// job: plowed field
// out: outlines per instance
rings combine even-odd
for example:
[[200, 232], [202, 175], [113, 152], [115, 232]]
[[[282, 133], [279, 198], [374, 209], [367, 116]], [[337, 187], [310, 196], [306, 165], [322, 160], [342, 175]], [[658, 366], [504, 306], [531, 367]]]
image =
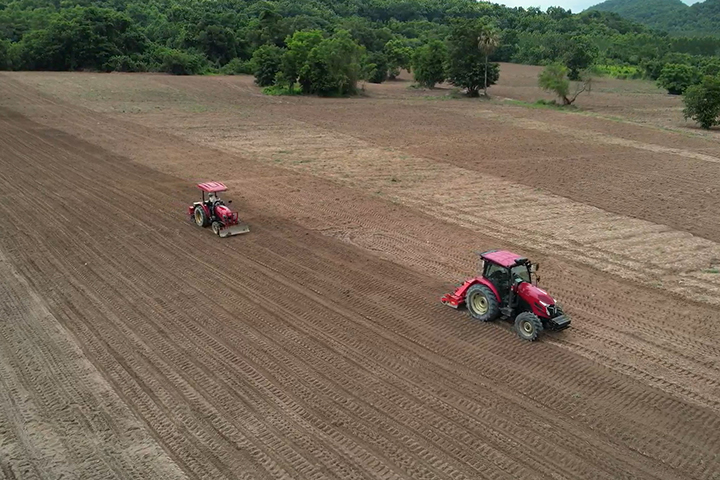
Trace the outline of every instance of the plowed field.
[[[644, 83], [603, 80], [579, 112], [540, 110], [503, 100], [507, 97], [528, 101], [544, 96], [532, 88], [533, 67], [503, 66], [503, 82], [492, 89], [495, 101], [450, 99], [447, 88], [432, 92], [409, 90], [407, 81], [369, 87], [361, 99], [267, 98], [245, 77], [178, 78], [158, 75], [3, 74], [0, 78], [0, 320], [0, 479], [199, 479], [720, 479], [720, 135], [700, 132], [680, 121], [679, 103]], [[474, 251], [507, 247], [541, 262], [541, 283], [563, 302], [574, 326], [530, 344], [518, 340], [508, 322], [481, 324], [440, 304], [439, 297], [475, 270]], [[199, 195], [194, 182], [221, 180], [252, 233], [222, 240], [190, 224], [184, 210]]]

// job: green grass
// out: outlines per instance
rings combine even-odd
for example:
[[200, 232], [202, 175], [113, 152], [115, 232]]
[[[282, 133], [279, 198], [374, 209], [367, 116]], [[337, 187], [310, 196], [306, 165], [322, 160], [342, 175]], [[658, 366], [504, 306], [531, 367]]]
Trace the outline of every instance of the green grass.
[[574, 105], [563, 105], [559, 104], [554, 100], [549, 101], [545, 100], [539, 100], [535, 102], [527, 102], [518, 100], [510, 99], [505, 99], [504, 103], [528, 108], [541, 109], [550, 109], [564, 111], [578, 111], [578, 107]]
[[712, 268], [704, 270], [703, 269], [703, 273], [714, 274], [720, 274], [720, 268]]
[[290, 96], [301, 95], [301, 90], [295, 87], [289, 88], [291, 87], [272, 85], [274, 86], [269, 86], [262, 89], [263, 94], [271, 96]]
[[640, 79], [644, 78], [644, 72], [639, 67], [631, 66], [603, 65], [596, 65], [592, 67], [593, 74], [607, 76], [619, 79]]

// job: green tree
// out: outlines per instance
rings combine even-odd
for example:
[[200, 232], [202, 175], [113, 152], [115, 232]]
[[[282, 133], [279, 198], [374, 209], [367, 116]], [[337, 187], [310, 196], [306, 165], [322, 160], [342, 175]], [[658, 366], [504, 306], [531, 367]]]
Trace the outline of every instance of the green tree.
[[666, 89], [671, 95], [681, 95], [691, 85], [697, 83], [700, 79], [700, 74], [697, 68], [689, 65], [679, 64], [666, 64], [662, 70], [657, 82], [658, 86]]
[[572, 105], [580, 94], [591, 90], [591, 77], [584, 77], [581, 82], [576, 82], [573, 94], [570, 93], [571, 87], [571, 83], [568, 77], [568, 68], [561, 64], [557, 63], [547, 66], [540, 74], [538, 80], [539, 87], [545, 90], [556, 94], [564, 105]]
[[311, 31], [302, 31], [296, 32], [286, 40], [287, 50], [283, 55], [281, 64], [282, 78], [288, 87], [293, 87], [298, 80], [302, 68], [307, 62], [310, 52], [323, 41], [323, 35], [321, 31], [317, 30]]
[[388, 78], [395, 79], [399, 74], [401, 69], [411, 69], [412, 48], [406, 46], [402, 40], [398, 39], [394, 39], [387, 42], [383, 50], [388, 64]]
[[383, 53], [379, 52], [371, 52], [363, 58], [363, 70], [365, 79], [369, 82], [379, 84], [387, 80], [388, 76], [388, 64], [387, 59]]
[[568, 78], [573, 81], [580, 80], [583, 72], [591, 66], [597, 57], [598, 53], [598, 48], [587, 39], [579, 36], [578, 38], [572, 39], [568, 48], [563, 57], [563, 63], [568, 69]]
[[259, 86], [264, 87], [269, 86], [274, 84], [277, 75], [281, 70], [282, 59], [284, 50], [274, 45], [263, 45], [256, 50], [253, 55], [252, 60], [254, 68], [255, 83]]
[[442, 83], [446, 78], [446, 73], [447, 49], [444, 43], [439, 40], [433, 40], [416, 49], [412, 58], [412, 64], [415, 81], [420, 85], [427, 88], [434, 88], [435, 84]]
[[310, 51], [308, 58], [300, 73], [299, 81], [304, 93], [323, 95], [348, 95], [357, 93], [357, 83], [360, 77], [361, 70], [360, 61], [364, 51], [352, 38], [348, 31], [341, 30], [331, 37], [324, 40]]
[[685, 90], [683, 97], [684, 109], [683, 113], [685, 119], [690, 118], [699, 123], [703, 129], [708, 129], [716, 125], [720, 125], [720, 77], [716, 76], [705, 76], [700, 84], [692, 85]]
[[10, 63], [8, 50], [9, 48], [9, 42], [4, 40], [0, 40], [0, 70], [5, 70], [9, 69]]
[[450, 82], [457, 87], [464, 88], [467, 92], [468, 96], [475, 97], [479, 96], [479, 90], [489, 85], [496, 83], [499, 77], [499, 64], [490, 64], [488, 60], [489, 56], [499, 43], [497, 33], [482, 20], [473, 19], [471, 20], [465, 19], [455, 22], [448, 38], [448, 66], [447, 75]]

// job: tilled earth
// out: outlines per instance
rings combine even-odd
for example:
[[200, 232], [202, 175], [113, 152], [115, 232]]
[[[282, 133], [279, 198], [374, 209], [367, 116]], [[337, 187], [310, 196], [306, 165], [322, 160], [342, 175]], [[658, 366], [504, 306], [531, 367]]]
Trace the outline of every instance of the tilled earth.
[[[0, 261], [0, 479], [33, 478], [464, 479], [720, 479], [720, 225], [720, 143], [714, 133], [700, 136], [678, 122], [674, 129], [575, 113], [536, 110], [504, 103], [427, 98], [399, 83], [368, 87], [367, 98], [344, 100], [264, 98], [247, 78], [176, 78], [154, 75], [4, 74], [0, 80]], [[532, 345], [519, 341], [508, 323], [479, 324], [439, 303], [440, 296], [474, 271], [474, 250], [509, 248], [541, 261], [541, 283], [561, 300], [574, 319], [572, 330], [547, 334]], [[203, 180], [223, 180], [251, 234], [221, 240], [189, 223], [184, 208], [199, 195], [193, 184]], [[593, 98], [592, 110], [612, 109], [626, 94], [609, 92]], [[528, 72], [514, 65], [499, 92], [521, 87]]]

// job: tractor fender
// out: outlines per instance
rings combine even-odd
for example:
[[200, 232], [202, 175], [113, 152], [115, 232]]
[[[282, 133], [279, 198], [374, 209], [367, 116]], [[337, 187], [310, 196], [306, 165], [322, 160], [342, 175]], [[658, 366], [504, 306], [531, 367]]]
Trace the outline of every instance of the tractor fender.
[[188, 209], [188, 214], [192, 216], [193, 215], [195, 210], [198, 206], [202, 207], [207, 217], [207, 218], [211, 218], [210, 210], [209, 209], [206, 205], [201, 202], [196, 202], [192, 204], [194, 205], [189, 206]]
[[464, 300], [467, 292], [470, 287], [477, 284], [481, 284], [487, 286], [493, 293], [498, 301], [499, 303], [501, 300], [499, 294], [495, 286], [487, 279], [483, 277], [476, 277], [468, 280], [455, 291], [454, 295], [463, 299]]

